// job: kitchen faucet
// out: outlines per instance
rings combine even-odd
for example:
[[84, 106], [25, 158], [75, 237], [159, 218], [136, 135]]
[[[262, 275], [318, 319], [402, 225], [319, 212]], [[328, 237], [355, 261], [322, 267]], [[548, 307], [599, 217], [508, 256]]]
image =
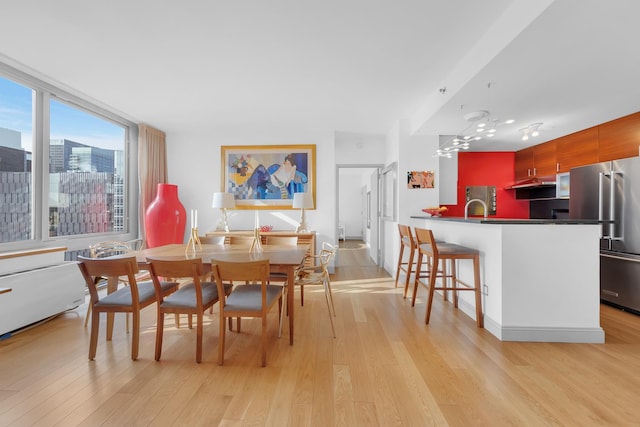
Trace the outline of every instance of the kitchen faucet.
[[483, 200], [475, 198], [477, 199], [470, 199], [465, 205], [464, 211], [464, 215], [465, 219], [468, 219], [468, 209], [470, 204], [474, 202], [478, 202], [482, 204], [484, 211], [484, 217], [486, 220], [488, 212], [486, 203]]

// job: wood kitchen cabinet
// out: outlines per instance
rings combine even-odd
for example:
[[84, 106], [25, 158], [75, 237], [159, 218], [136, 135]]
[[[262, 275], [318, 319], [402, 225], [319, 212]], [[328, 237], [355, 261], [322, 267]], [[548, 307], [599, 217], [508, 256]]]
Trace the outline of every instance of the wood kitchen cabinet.
[[519, 180], [537, 177], [543, 177], [555, 175], [557, 171], [556, 158], [556, 140], [526, 148], [515, 153], [515, 179]]
[[557, 172], [568, 172], [572, 168], [599, 162], [599, 133], [598, 126], [596, 126], [556, 139], [556, 150]]
[[635, 156], [639, 156], [640, 136], [640, 112], [639, 112], [599, 125], [599, 160], [600, 162]]

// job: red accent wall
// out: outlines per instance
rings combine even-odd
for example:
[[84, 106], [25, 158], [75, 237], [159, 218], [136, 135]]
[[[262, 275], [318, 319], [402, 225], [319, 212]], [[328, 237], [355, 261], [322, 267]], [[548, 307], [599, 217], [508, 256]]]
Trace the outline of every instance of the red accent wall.
[[529, 202], [525, 200], [515, 200], [515, 190], [505, 190], [504, 188], [514, 182], [514, 172], [515, 152], [480, 152], [464, 153], [460, 152], [458, 156], [458, 205], [446, 205], [448, 209], [446, 216], [464, 216], [465, 192], [467, 186], [496, 186], [496, 213], [495, 218], [529, 218]]

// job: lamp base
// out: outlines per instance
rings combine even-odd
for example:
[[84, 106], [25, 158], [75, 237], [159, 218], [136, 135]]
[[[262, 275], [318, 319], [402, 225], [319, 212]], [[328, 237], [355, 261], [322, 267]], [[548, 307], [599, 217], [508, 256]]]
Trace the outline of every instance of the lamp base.
[[301, 207], [301, 217], [300, 222], [296, 230], [297, 233], [309, 233], [312, 231], [307, 227], [305, 219], [305, 209]]
[[229, 229], [227, 217], [227, 213], [225, 208], [222, 208], [221, 211], [222, 215], [218, 220], [216, 224], [215, 231], [220, 231], [229, 232]]

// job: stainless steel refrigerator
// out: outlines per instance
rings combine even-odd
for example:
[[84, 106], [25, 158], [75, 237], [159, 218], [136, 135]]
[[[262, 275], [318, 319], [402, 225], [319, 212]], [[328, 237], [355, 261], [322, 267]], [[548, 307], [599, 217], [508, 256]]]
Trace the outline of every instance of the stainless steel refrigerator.
[[570, 170], [570, 192], [569, 213], [570, 219], [598, 219], [612, 222], [603, 224], [600, 245], [600, 284], [601, 300], [608, 302], [640, 314], [640, 158], [636, 157], [575, 168]]

